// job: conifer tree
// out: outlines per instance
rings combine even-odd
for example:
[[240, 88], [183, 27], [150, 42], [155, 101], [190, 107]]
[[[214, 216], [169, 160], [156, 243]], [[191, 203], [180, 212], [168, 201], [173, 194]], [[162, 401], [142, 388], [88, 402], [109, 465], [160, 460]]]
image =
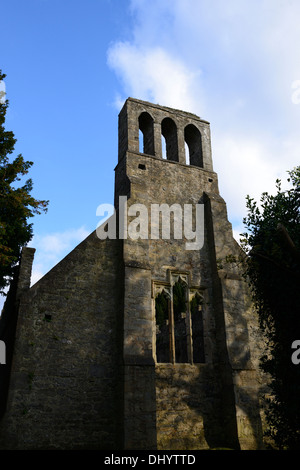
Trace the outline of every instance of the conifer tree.
[[[4, 100], [3, 93], [0, 97], [0, 292], [8, 285], [13, 275], [15, 267], [19, 260], [22, 248], [31, 240], [33, 235], [32, 224], [28, 223], [28, 219], [47, 210], [48, 201], [42, 200], [37, 200], [30, 194], [32, 190], [33, 184], [31, 178], [27, 179], [24, 183], [20, 182], [23, 176], [28, 174], [29, 169], [34, 163], [30, 161], [25, 161], [21, 153], [11, 160], [9, 158], [14, 151], [16, 140], [13, 132], [5, 130], [5, 119], [8, 106], [8, 100]], [[7, 76], [0, 70], [0, 82]]]

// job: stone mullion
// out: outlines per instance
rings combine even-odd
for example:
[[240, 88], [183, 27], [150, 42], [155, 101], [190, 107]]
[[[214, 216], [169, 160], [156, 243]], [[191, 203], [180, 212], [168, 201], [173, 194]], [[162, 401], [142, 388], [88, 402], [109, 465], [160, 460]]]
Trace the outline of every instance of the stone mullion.
[[192, 334], [192, 324], [191, 317], [190, 304], [189, 297], [190, 299], [189, 290], [187, 287], [186, 292], [186, 300], [187, 304], [186, 315], [186, 324], [187, 344], [187, 349], [188, 359], [189, 363], [193, 364], [193, 355]]
[[169, 326], [170, 342], [169, 340], [170, 348], [170, 362], [174, 364], [175, 362], [175, 343], [174, 324], [174, 318], [173, 299], [173, 293], [171, 288], [171, 298], [169, 310]]

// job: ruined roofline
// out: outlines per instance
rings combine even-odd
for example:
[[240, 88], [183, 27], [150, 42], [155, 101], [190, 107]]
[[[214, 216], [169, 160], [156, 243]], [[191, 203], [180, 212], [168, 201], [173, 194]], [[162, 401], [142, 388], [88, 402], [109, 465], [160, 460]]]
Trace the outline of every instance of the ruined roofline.
[[146, 106], [158, 109], [166, 110], [170, 113], [182, 115], [182, 116], [191, 118], [207, 124], [210, 124], [210, 122], [206, 120], [203, 119], [197, 115], [193, 113], [161, 105], [160, 104], [156, 104], [146, 101], [130, 97], [128, 97], [125, 102], [119, 114], [121, 113], [123, 109], [126, 105], [128, 101], [146, 105]]

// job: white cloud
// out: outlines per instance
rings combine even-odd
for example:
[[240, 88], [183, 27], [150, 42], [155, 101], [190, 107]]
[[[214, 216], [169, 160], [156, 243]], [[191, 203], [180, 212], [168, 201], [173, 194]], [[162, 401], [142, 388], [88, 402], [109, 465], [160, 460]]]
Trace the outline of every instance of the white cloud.
[[246, 214], [245, 204], [245, 199], [248, 194], [259, 202], [262, 191], [263, 190], [274, 194], [276, 178], [284, 178], [288, 175], [283, 174], [282, 165], [272, 157], [264, 143], [240, 136], [230, 136], [223, 136], [216, 140], [214, 145], [215, 153], [215, 158], [214, 165], [218, 175], [220, 191], [230, 209], [230, 216], [236, 218], [242, 219]]
[[119, 42], [111, 46], [108, 52], [108, 64], [119, 76], [122, 87], [118, 98], [119, 109], [128, 96], [194, 112], [211, 122], [214, 169], [218, 172], [221, 194], [227, 203], [229, 216], [234, 224], [234, 231], [239, 231], [242, 219], [246, 212], [245, 197], [247, 193], [258, 201], [263, 191], [274, 192], [276, 178], [286, 179], [286, 171], [299, 164], [300, 136], [299, 132], [300, 104], [293, 101], [294, 85], [300, 78], [300, 56], [298, 50], [300, 42], [300, 0], [212, 0], [208, 2], [197, 0], [152, 0], [132, 0], [130, 4], [133, 18], [131, 38]]
[[5, 102], [6, 96], [6, 89], [5, 82], [2, 80], [0, 80], [0, 104]]
[[136, 97], [142, 99], [170, 106], [175, 108], [192, 110], [195, 105], [196, 80], [198, 81], [201, 74], [200, 70], [196, 71], [192, 71], [187, 68], [181, 60], [173, 57], [161, 47], [156, 47], [149, 49], [144, 49], [132, 44], [119, 42], [109, 49], [108, 56], [108, 63], [116, 72], [120, 77], [124, 85], [124, 89], [128, 96]]

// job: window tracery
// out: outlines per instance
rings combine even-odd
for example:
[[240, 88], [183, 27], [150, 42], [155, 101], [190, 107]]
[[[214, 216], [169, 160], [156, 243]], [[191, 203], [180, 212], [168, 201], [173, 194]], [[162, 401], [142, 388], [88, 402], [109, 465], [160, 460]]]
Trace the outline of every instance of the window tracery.
[[204, 298], [202, 289], [190, 286], [189, 277], [189, 273], [184, 273], [169, 271], [168, 274], [169, 278], [167, 282], [161, 282], [153, 281], [152, 286], [152, 295], [154, 302], [155, 334], [154, 337], [156, 362], [161, 363], [200, 363], [205, 362], [204, 345], [204, 333], [203, 310]]

